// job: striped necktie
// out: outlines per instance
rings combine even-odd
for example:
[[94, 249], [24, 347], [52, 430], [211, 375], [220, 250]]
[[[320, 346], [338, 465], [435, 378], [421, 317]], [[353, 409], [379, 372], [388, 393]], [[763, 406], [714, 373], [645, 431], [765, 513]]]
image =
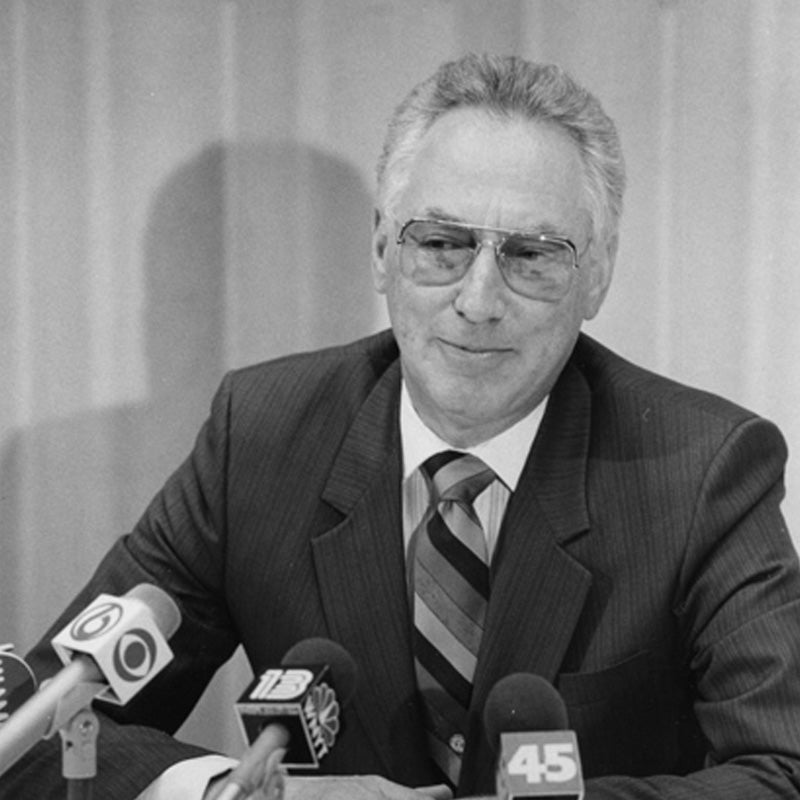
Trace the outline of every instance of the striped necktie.
[[430, 753], [453, 786], [457, 785], [465, 739], [472, 684], [489, 594], [489, 572], [485, 534], [472, 506], [474, 499], [495, 479], [495, 475], [479, 458], [447, 450], [430, 458], [421, 467], [431, 489], [431, 509], [413, 535], [410, 579], [413, 602], [415, 663], [418, 685], [423, 700]]

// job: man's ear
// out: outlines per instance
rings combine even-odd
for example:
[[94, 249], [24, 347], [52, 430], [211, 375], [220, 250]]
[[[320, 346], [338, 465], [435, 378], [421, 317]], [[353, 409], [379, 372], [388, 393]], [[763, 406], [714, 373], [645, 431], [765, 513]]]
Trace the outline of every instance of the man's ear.
[[616, 235], [609, 241], [597, 248], [591, 246], [586, 263], [586, 268], [589, 272], [587, 285], [585, 290], [583, 316], [585, 320], [591, 320], [596, 316], [600, 309], [610, 286], [617, 252], [618, 239]]
[[387, 222], [381, 214], [380, 209], [375, 209], [374, 215], [372, 241], [372, 251], [371, 255], [373, 283], [375, 290], [379, 293], [385, 293], [388, 283], [389, 266], [386, 262], [389, 248], [389, 235], [387, 229]]

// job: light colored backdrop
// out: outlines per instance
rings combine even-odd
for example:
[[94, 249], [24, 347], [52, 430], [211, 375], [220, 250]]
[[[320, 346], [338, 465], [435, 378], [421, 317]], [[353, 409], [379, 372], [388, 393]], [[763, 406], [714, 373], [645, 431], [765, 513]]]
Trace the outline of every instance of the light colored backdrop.
[[[384, 311], [369, 287], [368, 255], [374, 163], [388, 114], [403, 94], [442, 60], [469, 50], [498, 50], [561, 63], [599, 95], [620, 126], [631, 179], [617, 271], [606, 309], [588, 331], [645, 366], [731, 397], [779, 422], [792, 448], [786, 513], [796, 533], [800, 531], [800, 373], [794, 355], [800, 348], [800, 3], [793, 0], [339, 0], [5, 0], [0, 6], [0, 453], [0, 639], [26, 649], [89, 573], [114, 537], [132, 526], [147, 501], [190, 446], [225, 369], [288, 352], [352, 339], [385, 325]], [[240, 748], [230, 707], [247, 679], [240, 657], [181, 735], [235, 752]]]

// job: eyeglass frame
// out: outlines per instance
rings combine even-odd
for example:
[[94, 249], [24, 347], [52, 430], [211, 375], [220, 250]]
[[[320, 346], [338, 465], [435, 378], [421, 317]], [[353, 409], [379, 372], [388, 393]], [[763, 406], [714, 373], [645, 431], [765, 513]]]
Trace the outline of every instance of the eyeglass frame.
[[[419, 222], [446, 225], [471, 233], [477, 242], [472, 257], [467, 266], [464, 275], [469, 271], [486, 242], [475, 234], [475, 232], [499, 234], [499, 239], [492, 244], [496, 262], [501, 275], [509, 288], [516, 293], [526, 296], [513, 287], [509, 282], [501, 266], [503, 259], [500, 249], [508, 239], [514, 236], [522, 236], [540, 242], [564, 245], [572, 252], [572, 270], [580, 270], [578, 249], [571, 239], [560, 235], [543, 233], [534, 233], [520, 229], [512, 229], [473, 225], [459, 221], [425, 217], [411, 217], [402, 224], [392, 216], [393, 221], [400, 227], [395, 240], [396, 244], [400, 246], [406, 244], [405, 234], [409, 226]], [[451, 285], [465, 276], [462, 275], [450, 284], [441, 285]]]

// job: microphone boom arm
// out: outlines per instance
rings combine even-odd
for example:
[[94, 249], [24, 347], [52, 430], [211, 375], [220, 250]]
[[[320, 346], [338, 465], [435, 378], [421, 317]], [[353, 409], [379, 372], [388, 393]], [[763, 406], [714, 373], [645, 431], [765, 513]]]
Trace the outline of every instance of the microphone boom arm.
[[0, 775], [4, 774], [29, 748], [31, 741], [51, 737], [106, 687], [99, 682], [100, 674], [96, 667], [86, 659], [76, 659], [49, 680], [14, 714], [0, 728]]

